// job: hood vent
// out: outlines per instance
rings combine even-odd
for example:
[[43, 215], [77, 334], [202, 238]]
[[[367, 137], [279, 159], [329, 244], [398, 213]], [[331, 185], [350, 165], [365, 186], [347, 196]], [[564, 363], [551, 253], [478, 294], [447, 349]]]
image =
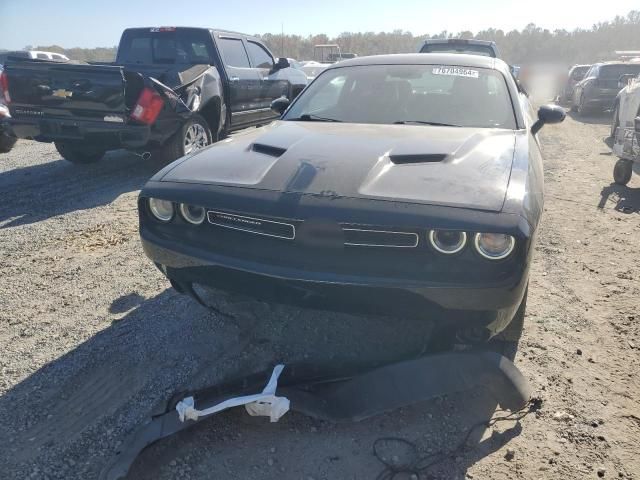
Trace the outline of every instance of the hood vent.
[[252, 151], [275, 157], [279, 157], [285, 153], [286, 149], [268, 145], [264, 144], [254, 143], [251, 148]]
[[446, 154], [410, 154], [408, 155], [392, 155], [389, 157], [392, 163], [397, 164], [407, 164], [430, 163], [434, 163], [443, 161], [447, 156]]

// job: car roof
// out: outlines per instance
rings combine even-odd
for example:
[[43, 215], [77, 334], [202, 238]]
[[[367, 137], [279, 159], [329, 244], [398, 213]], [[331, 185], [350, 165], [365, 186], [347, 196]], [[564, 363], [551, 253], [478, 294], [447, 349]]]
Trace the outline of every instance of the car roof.
[[329, 68], [337, 68], [349, 66], [383, 65], [387, 64], [392, 65], [412, 64], [421, 65], [449, 65], [479, 68], [500, 69], [504, 68], [508, 70], [508, 65], [503, 61], [499, 59], [485, 56], [453, 53], [410, 53], [408, 54], [391, 54], [367, 56], [344, 60], [333, 65]]
[[616, 61], [609, 61], [601, 62], [594, 64], [594, 66], [598, 66], [617, 65], [634, 65], [638, 63], [639, 62], [629, 61], [623, 61], [620, 60]]
[[471, 68], [481, 68], [492, 69], [500, 72], [507, 77], [512, 77], [509, 65], [501, 59], [491, 57], [467, 54], [447, 53], [411, 53], [407, 54], [391, 54], [367, 56], [344, 60], [331, 65], [325, 70], [354, 66], [381, 65], [447, 65]]
[[248, 39], [264, 43], [261, 39], [253, 35], [235, 31], [215, 28], [203, 27], [196, 27], [174, 26], [163, 26], [159, 27], [134, 27], [126, 28], [125, 31], [142, 30], [147, 31], [153, 28], [172, 28], [178, 30], [199, 30], [212, 32], [217, 35], [226, 36], [237, 36], [244, 37]]
[[451, 38], [444, 39], [425, 39], [423, 44], [432, 44], [455, 43], [463, 43], [475, 45], [491, 46], [495, 45], [495, 41], [473, 39]]

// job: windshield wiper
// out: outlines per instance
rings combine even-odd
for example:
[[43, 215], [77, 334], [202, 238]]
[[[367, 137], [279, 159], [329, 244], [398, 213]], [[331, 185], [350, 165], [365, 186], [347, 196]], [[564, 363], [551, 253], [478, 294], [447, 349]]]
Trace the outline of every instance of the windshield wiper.
[[435, 122], [416, 120], [404, 120], [402, 121], [397, 121], [393, 123], [396, 124], [419, 124], [435, 126], [460, 127], [463, 127], [460, 125], [451, 124], [445, 123]]
[[313, 114], [311, 114], [305, 113], [307, 114], [302, 114], [300, 117], [296, 118], [289, 119], [289, 120], [298, 121], [310, 121], [333, 122], [342, 122], [342, 120], [318, 116]]

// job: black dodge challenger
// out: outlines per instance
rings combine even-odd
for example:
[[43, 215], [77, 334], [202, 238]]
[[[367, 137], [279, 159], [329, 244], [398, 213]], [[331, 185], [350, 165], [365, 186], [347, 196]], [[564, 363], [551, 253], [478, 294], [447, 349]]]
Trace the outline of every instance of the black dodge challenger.
[[495, 338], [517, 342], [522, 328], [534, 239], [543, 207], [543, 170], [537, 131], [546, 123], [561, 123], [566, 113], [557, 106], [542, 106], [535, 119], [529, 102], [513, 80], [508, 65], [499, 59], [459, 54], [412, 54], [365, 57], [341, 62], [325, 70], [291, 104], [283, 97], [271, 105], [283, 117], [264, 127], [245, 132], [169, 164], [148, 182], [139, 196], [140, 232], [145, 251], [178, 291], [196, 296], [201, 285], [228, 292], [238, 292], [260, 299], [330, 310], [437, 319], [437, 326], [472, 344]]

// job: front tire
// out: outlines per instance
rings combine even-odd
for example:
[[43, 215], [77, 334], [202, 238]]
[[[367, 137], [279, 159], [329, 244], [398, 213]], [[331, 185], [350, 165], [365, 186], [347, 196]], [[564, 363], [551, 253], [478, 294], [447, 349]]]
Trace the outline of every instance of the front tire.
[[72, 142], [55, 142], [55, 146], [60, 155], [66, 160], [75, 164], [88, 164], [97, 162], [103, 158], [106, 152], [106, 150], [98, 148], [89, 147]]
[[11, 151], [17, 140], [17, 138], [9, 136], [4, 134], [0, 134], [0, 153], [7, 153]]
[[167, 160], [172, 161], [181, 157], [192, 153], [214, 142], [208, 125], [205, 119], [199, 115], [193, 114], [192, 116], [164, 146], [163, 151], [164, 155]]
[[626, 159], [620, 159], [615, 163], [613, 174], [614, 182], [619, 185], [624, 186], [628, 184], [631, 179], [633, 170], [633, 161]]
[[587, 108], [584, 104], [584, 98], [585, 97], [581, 96], [577, 109], [577, 111], [578, 115], [583, 116], [587, 115], [589, 112]]

